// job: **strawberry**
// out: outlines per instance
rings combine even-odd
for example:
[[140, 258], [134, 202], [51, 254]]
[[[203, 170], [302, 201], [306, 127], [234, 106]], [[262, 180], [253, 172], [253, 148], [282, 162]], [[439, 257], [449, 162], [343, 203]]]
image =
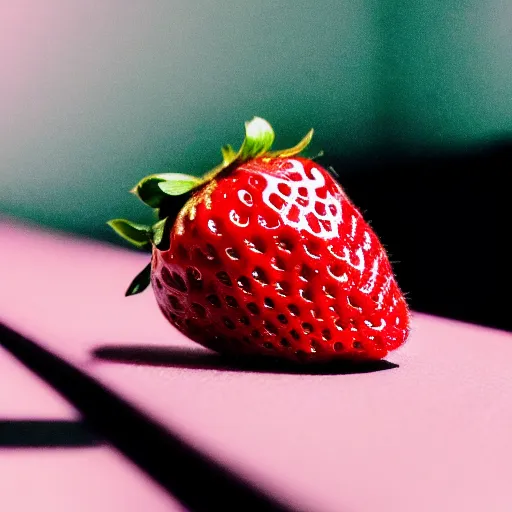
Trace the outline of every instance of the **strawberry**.
[[295, 361], [324, 362], [335, 360], [379, 360], [405, 341], [409, 331], [409, 310], [397, 284], [383, 246], [335, 179], [314, 161], [298, 156], [310, 142], [313, 130], [296, 146], [288, 150], [270, 152], [274, 137], [272, 127], [260, 117], [246, 123], [246, 137], [238, 153], [229, 146], [222, 148], [223, 162], [202, 178], [179, 174], [159, 174], [146, 177], [133, 189], [139, 198], [157, 211], [159, 221], [151, 228], [119, 219], [109, 223], [122, 236], [138, 246], [152, 249], [152, 261], [130, 285], [127, 295], [140, 292], [151, 282], [158, 305], [168, 321], [194, 341], [221, 353], [263, 355]]

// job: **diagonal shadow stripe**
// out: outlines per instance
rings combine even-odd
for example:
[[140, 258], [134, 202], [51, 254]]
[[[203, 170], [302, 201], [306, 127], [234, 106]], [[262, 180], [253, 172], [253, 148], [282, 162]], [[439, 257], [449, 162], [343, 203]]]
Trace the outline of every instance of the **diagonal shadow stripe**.
[[265, 494], [251, 484], [181, 439], [175, 434], [147, 417], [114, 393], [64, 360], [8, 327], [0, 322], [0, 344], [27, 367], [41, 377], [81, 412], [87, 425], [99, 433], [116, 448], [135, 463], [191, 511], [205, 511], [220, 510], [286, 512], [292, 509]]
[[100, 446], [104, 442], [98, 437], [81, 421], [59, 420], [0, 420], [0, 448], [72, 448]]

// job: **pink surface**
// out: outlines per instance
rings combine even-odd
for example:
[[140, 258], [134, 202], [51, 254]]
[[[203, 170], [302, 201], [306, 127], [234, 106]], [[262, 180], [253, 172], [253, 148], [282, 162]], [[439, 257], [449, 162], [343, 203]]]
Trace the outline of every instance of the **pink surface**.
[[[119, 453], [105, 445], [74, 448], [58, 448], [6, 447], [2, 445], [5, 440], [0, 434], [0, 511], [23, 512], [32, 510], [58, 512], [100, 512], [149, 510], [154, 511], [177, 511], [182, 509], [179, 505], [135, 467], [126, 461]], [[47, 420], [62, 420], [75, 421], [79, 419], [77, 412], [44, 383], [34, 376], [9, 354], [0, 348], [0, 421]]]
[[[404, 348], [387, 358], [400, 367], [373, 373], [346, 375], [299, 375], [234, 371], [215, 368], [216, 358], [208, 359], [208, 352], [192, 344], [167, 324], [158, 311], [151, 293], [127, 299], [122, 296], [129, 279], [145, 264], [146, 256], [98, 244], [45, 234], [5, 223], [0, 229], [0, 283], [0, 318], [102, 381], [146, 412], [266, 489], [306, 509], [322, 511], [429, 511], [433, 510], [512, 511], [512, 492], [509, 481], [512, 470], [512, 423], [511, 388], [512, 335], [506, 333], [422, 315], [413, 315], [413, 334]], [[91, 353], [96, 347], [131, 346], [174, 348], [160, 364], [124, 364], [98, 360]], [[188, 364], [170, 363], [173, 353], [180, 362], [188, 354]]]

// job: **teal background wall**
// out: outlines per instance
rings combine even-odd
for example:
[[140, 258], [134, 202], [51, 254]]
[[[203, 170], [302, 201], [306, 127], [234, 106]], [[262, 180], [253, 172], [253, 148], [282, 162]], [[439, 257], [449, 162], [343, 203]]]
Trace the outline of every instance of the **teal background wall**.
[[168, 169], [202, 173], [219, 161], [221, 144], [242, 142], [244, 121], [257, 114], [270, 120], [279, 136], [277, 144], [294, 143], [313, 126], [317, 129], [316, 146], [352, 155], [374, 145], [376, 138], [376, 86], [374, 71], [379, 42], [375, 20], [377, 1], [326, 0], [318, 4], [303, 0], [228, 0], [220, 2], [171, 0], [97, 1], [25, 0], [0, 3], [0, 55], [2, 63], [0, 133], [0, 211], [64, 229], [100, 236], [106, 235], [105, 220], [118, 215], [142, 219], [147, 213], [127, 191], [144, 175]]
[[243, 121], [257, 114], [270, 120], [278, 133], [278, 144], [292, 143], [312, 126], [316, 127], [315, 146], [336, 157], [369, 158], [384, 150], [451, 149], [506, 136], [512, 128], [512, 3], [506, 0], [415, 0], [407, 3], [390, 0], [268, 0], [212, 2], [208, 0], [61, 1], [57, 0], [0, 0], [0, 212], [92, 236], [109, 237], [104, 221], [116, 215], [143, 220], [149, 215], [127, 191], [143, 175], [168, 169], [201, 173], [217, 161], [220, 144], [241, 142]]
[[380, 62], [385, 113], [383, 127], [388, 127], [387, 140], [392, 144], [406, 150], [443, 149], [464, 148], [469, 145], [509, 136], [512, 129], [512, 3], [508, 0], [413, 0], [409, 2], [384, 0], [379, 33], [386, 43]]

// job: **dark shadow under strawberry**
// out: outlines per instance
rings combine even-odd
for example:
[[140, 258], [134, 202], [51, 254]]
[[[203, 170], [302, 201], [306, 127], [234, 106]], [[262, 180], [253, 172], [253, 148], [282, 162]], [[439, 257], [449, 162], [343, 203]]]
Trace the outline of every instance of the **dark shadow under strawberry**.
[[190, 349], [182, 347], [164, 347], [113, 345], [104, 345], [96, 348], [93, 352], [94, 357], [101, 360], [113, 362], [140, 365], [208, 370], [219, 370], [235, 372], [249, 372], [282, 374], [345, 375], [365, 373], [370, 373], [397, 368], [397, 364], [385, 360], [367, 361], [357, 361], [336, 360], [329, 363], [300, 365], [282, 359], [267, 357], [255, 357], [229, 356], [206, 351], [202, 349]]

